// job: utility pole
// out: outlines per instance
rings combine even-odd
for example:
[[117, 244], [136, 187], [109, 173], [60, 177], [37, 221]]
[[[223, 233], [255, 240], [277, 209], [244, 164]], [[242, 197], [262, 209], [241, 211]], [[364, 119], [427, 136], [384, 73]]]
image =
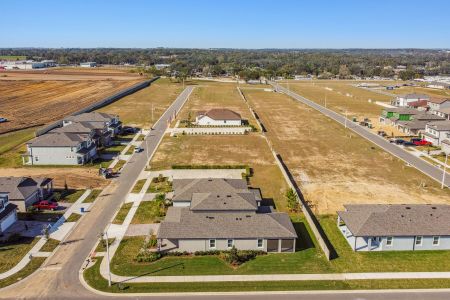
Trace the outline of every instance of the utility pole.
[[347, 109], [345, 112], [345, 118], [344, 123], [346, 129], [347, 127]]
[[151, 120], [153, 124], [154, 116], [154, 107], [152, 102], [151, 111]]
[[446, 169], [447, 164], [448, 160], [448, 157], [449, 153], [444, 153], [446, 154], [446, 158], [444, 163], [443, 174], [442, 178], [441, 189], [444, 189], [445, 185]]
[[107, 231], [109, 229], [109, 225], [107, 229], [105, 232], [102, 236], [102, 237], [106, 237], [106, 249], [107, 261], [108, 279], [108, 286], [111, 287], [111, 280], [110, 263], [109, 246], [109, 241]]

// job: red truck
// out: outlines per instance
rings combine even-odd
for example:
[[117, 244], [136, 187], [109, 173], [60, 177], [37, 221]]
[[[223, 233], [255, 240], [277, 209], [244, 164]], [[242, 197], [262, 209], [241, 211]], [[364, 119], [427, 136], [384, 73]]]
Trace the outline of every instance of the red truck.
[[58, 208], [58, 204], [59, 203], [50, 201], [44, 200], [43, 201], [39, 201], [32, 206], [39, 210], [55, 210]]
[[412, 142], [417, 146], [426, 146], [431, 145], [433, 144], [425, 140], [413, 140]]

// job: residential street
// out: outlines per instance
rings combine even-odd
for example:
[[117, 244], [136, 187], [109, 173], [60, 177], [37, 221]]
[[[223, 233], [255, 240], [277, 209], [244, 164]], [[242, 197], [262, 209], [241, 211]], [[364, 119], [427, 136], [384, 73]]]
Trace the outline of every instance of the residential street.
[[18, 299], [18, 297], [29, 298], [59, 299], [80, 298], [92, 299], [93, 295], [83, 287], [79, 281], [79, 270], [85, 262], [86, 258], [98, 240], [98, 235], [108, 224], [141, 172], [145, 167], [148, 160], [147, 153], [151, 156], [156, 149], [166, 130], [168, 120], [172, 118], [174, 113], [180, 110], [194, 88], [188, 86], [177, 98], [158, 121], [146, 138], [145, 142], [144, 151], [133, 155], [129, 162], [123, 169], [119, 177], [112, 182], [101, 194], [89, 212], [82, 218], [73, 231], [50, 259], [36, 272], [18, 284], [3, 289], [0, 298]]
[[[420, 158], [417, 157], [405, 150], [377, 135], [365, 128], [347, 119], [347, 127], [364, 138], [372, 142], [386, 151], [408, 163], [409, 164], [440, 183], [442, 182], [443, 171], [428, 163]], [[320, 105], [297, 94], [274, 82], [269, 83], [275, 88], [282, 91], [296, 100], [305, 104], [317, 110], [326, 116], [343, 125], [346, 123], [344, 116]], [[445, 182], [446, 187], [450, 186], [450, 175], [447, 174]]]

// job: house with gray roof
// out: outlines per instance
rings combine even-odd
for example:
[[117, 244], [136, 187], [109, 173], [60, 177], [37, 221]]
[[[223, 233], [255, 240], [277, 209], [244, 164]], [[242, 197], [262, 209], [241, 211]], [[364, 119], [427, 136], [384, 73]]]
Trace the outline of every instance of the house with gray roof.
[[157, 234], [159, 251], [185, 251], [190, 252], [216, 250], [227, 250], [233, 247], [243, 250], [260, 250], [268, 252], [295, 252], [295, 247], [297, 235], [289, 217], [286, 213], [274, 212], [273, 208], [261, 205], [262, 198], [259, 190], [248, 188], [245, 180], [239, 179], [206, 179], [181, 179], [173, 181], [174, 196], [172, 200], [174, 205], [168, 209], [166, 217], [160, 226]]
[[84, 134], [88, 134], [92, 139], [95, 144], [96, 144], [97, 148], [105, 146], [109, 146], [112, 142], [112, 131], [108, 129], [108, 128], [104, 123], [100, 122], [95, 122], [81, 121], [79, 122], [75, 122], [69, 123], [62, 127], [57, 128], [50, 131], [49, 133], [61, 133]]
[[404, 251], [427, 250], [450, 250], [450, 205], [412, 204], [397, 204], [393, 205], [383, 204], [361, 204], [357, 205], [344, 205], [345, 211], [338, 211], [337, 225], [340, 231], [351, 247], [355, 251]]
[[431, 98], [427, 95], [421, 94], [417, 94], [413, 93], [413, 94], [400, 95], [396, 96], [396, 98], [391, 101], [391, 104], [398, 107], [407, 107], [409, 103], [424, 100], [428, 100]]
[[7, 194], [9, 203], [13, 204], [22, 212], [26, 212], [27, 208], [37, 202], [45, 199], [52, 195], [53, 191], [53, 181], [51, 178], [43, 177], [11, 177], [0, 177], [0, 193]]
[[69, 116], [63, 119], [63, 127], [73, 123], [82, 122], [86, 122], [99, 124], [107, 128], [107, 130], [111, 132], [112, 137], [113, 137], [120, 133], [122, 129], [122, 123], [117, 115], [109, 114], [101, 112], [90, 112], [88, 113], [84, 113], [72, 116]]
[[423, 112], [416, 115], [412, 115], [409, 121], [397, 121], [396, 126], [399, 130], [407, 134], [414, 135], [420, 135], [426, 131], [426, 125], [431, 122], [445, 121], [445, 118], [431, 113]]
[[243, 121], [240, 114], [229, 109], [221, 108], [214, 108], [207, 111], [201, 111], [197, 112], [195, 124], [201, 126], [241, 126]]
[[26, 143], [27, 147], [27, 153], [22, 155], [23, 161], [24, 164], [35, 165], [83, 165], [97, 158], [97, 148], [92, 138], [91, 134], [86, 134], [63, 132], [52, 132], [37, 137]]
[[436, 146], [440, 146], [443, 140], [448, 139], [450, 139], [450, 120], [445, 120], [447, 121], [430, 122], [426, 125], [425, 134], [424, 132], [423, 136], [425, 140], [430, 142], [434, 145]]
[[0, 192], [0, 237], [4, 235], [2, 234], [11, 226], [17, 221], [17, 206], [14, 204], [9, 202], [9, 200], [8, 193]]

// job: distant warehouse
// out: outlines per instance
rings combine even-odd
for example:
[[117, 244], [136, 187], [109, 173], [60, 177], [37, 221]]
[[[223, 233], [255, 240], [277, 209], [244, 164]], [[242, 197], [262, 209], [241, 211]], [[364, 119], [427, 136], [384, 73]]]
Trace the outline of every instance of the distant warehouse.
[[84, 62], [80, 63], [80, 66], [83, 67], [90, 68], [97, 67], [97, 63], [95, 62]]

